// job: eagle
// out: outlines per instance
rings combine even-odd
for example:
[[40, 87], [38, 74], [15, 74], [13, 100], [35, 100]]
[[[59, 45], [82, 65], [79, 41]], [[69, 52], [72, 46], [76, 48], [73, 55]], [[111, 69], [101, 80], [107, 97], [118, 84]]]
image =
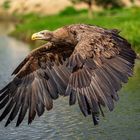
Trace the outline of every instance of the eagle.
[[69, 96], [69, 105], [73, 105], [77, 102], [82, 113], [85, 116], [92, 115], [94, 125], [99, 124], [99, 119], [100, 115], [104, 116], [102, 108], [107, 107], [111, 112], [114, 108], [114, 104], [119, 98], [117, 93], [121, 88], [123, 83], [127, 83], [129, 77], [133, 75], [133, 70], [135, 62], [136, 54], [132, 49], [130, 43], [125, 39], [119, 35], [119, 31], [116, 29], [107, 29], [92, 25], [82, 24], [72, 24], [57, 29], [53, 31], [45, 30], [32, 34], [32, 40], [46, 40], [45, 44], [33, 50], [19, 65], [13, 72], [12, 75], [14, 75], [13, 80], [2, 89], [0, 91], [0, 107], [3, 111], [0, 115], [0, 122], [7, 116], [6, 126], [17, 117], [16, 126], [19, 126], [23, 120], [28, 111], [28, 124], [31, 124], [36, 115], [41, 116], [45, 110], [51, 110], [53, 107], [53, 100], [57, 99], [60, 96]]

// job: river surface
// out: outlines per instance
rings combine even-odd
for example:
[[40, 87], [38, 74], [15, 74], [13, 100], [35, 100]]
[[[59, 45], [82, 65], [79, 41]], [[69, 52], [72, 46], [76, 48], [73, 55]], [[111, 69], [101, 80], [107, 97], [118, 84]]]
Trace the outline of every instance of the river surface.
[[[30, 125], [27, 125], [27, 115], [24, 121], [20, 127], [15, 127], [15, 120], [9, 126], [5, 128], [4, 124], [6, 120], [0, 122], [0, 140], [140, 140], [140, 61], [136, 61], [134, 76], [129, 80], [128, 84], [125, 84], [123, 88], [119, 93], [120, 99], [115, 108], [113, 112], [109, 112], [106, 108], [105, 111], [105, 118], [101, 117], [99, 126], [96, 126], [93, 125], [91, 116], [85, 118], [79, 110], [79, 108], [77, 104], [73, 106], [69, 107], [68, 102], [68, 98], [64, 98], [62, 97], [58, 99], [54, 102], [54, 107], [50, 112], [46, 111], [40, 118], [36, 117], [35, 121]], [[14, 69], [23, 59], [30, 51], [30, 46], [21, 42], [20, 42], [13, 38], [9, 37], [3, 32], [1, 32], [4, 29], [1, 27], [0, 43], [0, 89], [5, 85], [12, 79], [10, 75]]]

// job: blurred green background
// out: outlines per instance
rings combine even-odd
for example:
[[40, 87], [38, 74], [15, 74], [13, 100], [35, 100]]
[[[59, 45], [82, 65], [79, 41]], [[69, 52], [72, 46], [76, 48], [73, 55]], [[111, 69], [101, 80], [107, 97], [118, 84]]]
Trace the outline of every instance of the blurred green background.
[[[28, 10], [26, 9], [29, 9], [30, 5], [26, 6], [20, 7], [16, 9], [16, 8], [11, 12], [9, 9], [12, 4], [11, 0], [4, 0], [3, 4], [1, 4], [1, 8], [5, 12], [1, 12], [1, 20], [8, 20], [14, 21], [16, 26], [14, 31], [10, 32], [10, 36], [11, 35], [17, 38], [26, 42], [33, 43], [30, 39], [31, 34], [38, 31], [45, 29], [53, 30], [62, 26], [75, 23], [82, 23], [91, 24], [104, 27], [107, 28], [116, 28], [120, 30], [122, 35], [127, 39], [128, 39], [134, 48], [137, 52], [140, 52], [140, 29], [139, 31], [140, 25], [140, 7], [139, 9], [140, 3], [136, 0], [83, 0], [64, 0], [56, 2], [56, 5], [52, 5], [51, 10], [57, 8], [57, 2], [61, 5], [63, 5], [62, 1], [68, 1], [72, 4], [65, 4], [64, 2], [64, 7], [57, 11], [50, 13], [45, 11], [49, 11], [49, 8], [44, 10], [36, 11], [37, 7], [41, 7], [41, 1], [37, 3], [36, 4], [33, 10]], [[43, 5], [48, 5], [52, 2], [50, 1], [44, 1]], [[76, 8], [82, 3], [82, 6], [80, 8]], [[32, 5], [33, 7], [33, 3], [29, 3]], [[28, 11], [27, 13], [26, 10]], [[36, 46], [39, 44], [35, 45]]]

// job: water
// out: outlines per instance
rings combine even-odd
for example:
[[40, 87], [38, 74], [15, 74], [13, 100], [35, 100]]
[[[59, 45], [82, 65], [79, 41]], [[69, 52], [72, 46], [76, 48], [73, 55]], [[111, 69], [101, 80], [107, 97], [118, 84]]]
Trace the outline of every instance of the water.
[[[126, 84], [119, 94], [120, 98], [119, 102], [117, 103], [114, 112], [109, 112], [106, 108], [105, 113], [106, 117], [104, 118], [101, 117], [100, 124], [99, 126], [93, 126], [91, 116], [84, 118], [80, 111], [77, 104], [73, 106], [69, 107], [68, 102], [68, 98], [64, 98], [62, 97], [58, 99], [54, 102], [54, 107], [50, 112], [46, 111], [40, 118], [36, 117], [36, 118], [31, 125], [27, 125], [27, 115], [21, 126], [16, 129], [14, 120], [8, 127], [4, 127], [5, 120], [2, 122], [0, 122], [0, 140], [60, 140], [118, 140], [139, 140], [140, 138], [140, 78], [140, 61], [137, 61], [136, 64], [134, 77], [130, 79], [128, 84]], [[11, 79], [10, 75], [14, 69], [19, 63], [30, 51], [29, 46], [12, 38], [5, 35], [0, 35], [0, 89]]]

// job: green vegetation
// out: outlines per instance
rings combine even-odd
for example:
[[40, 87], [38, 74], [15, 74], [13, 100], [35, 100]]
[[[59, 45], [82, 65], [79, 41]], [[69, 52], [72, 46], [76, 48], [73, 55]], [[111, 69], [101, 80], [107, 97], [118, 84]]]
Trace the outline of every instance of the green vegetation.
[[101, 6], [105, 8], [118, 8], [123, 6], [123, 4], [121, 0], [95, 0], [96, 4]]
[[18, 38], [27, 42], [31, 42], [30, 39], [31, 34], [39, 31], [45, 29], [53, 30], [62, 26], [75, 23], [82, 23], [91, 24], [104, 27], [107, 28], [116, 28], [120, 30], [121, 32], [120, 34], [124, 37], [130, 41], [134, 48], [137, 52], [140, 52], [140, 9], [135, 7], [128, 9], [116, 9], [108, 10], [101, 12], [94, 12], [93, 18], [91, 19], [87, 18], [87, 11], [80, 11], [82, 12], [77, 11], [77, 12], [73, 10], [72, 15], [66, 13], [70, 13], [71, 9], [72, 8], [67, 9], [64, 11], [57, 15], [49, 16], [40, 16], [32, 14], [21, 16], [17, 18], [20, 18], [21, 23], [18, 24], [14, 32], [10, 33], [14, 36]]
[[80, 10], [76, 10], [74, 7], [70, 6], [60, 12], [59, 15], [60, 16], [70, 16], [78, 14], [87, 13], [87, 10], [85, 9]]
[[81, 2], [85, 2], [83, 3], [87, 4], [88, 8], [88, 17], [91, 18], [92, 18], [93, 14], [92, 15], [93, 11], [92, 10], [93, 0], [71, 0], [70, 1], [74, 3], [72, 4], [80, 3]]
[[81, 2], [85, 3], [88, 7], [88, 17], [91, 18], [93, 17], [93, 12], [94, 12], [92, 7], [93, 5], [97, 5], [102, 7], [106, 9], [110, 9], [123, 7], [123, 4], [121, 0], [69, 0], [74, 4], [81, 3]]
[[[91, 6], [89, 5], [97, 4], [95, 5], [99, 5], [105, 8], [116, 8], [124, 6], [123, 5], [122, 1], [120, 0], [69, 0], [75, 4], [78, 3], [83, 2], [88, 5], [89, 8]], [[133, 2], [133, 0], [130, 1]]]
[[6, 10], [10, 8], [10, 1], [9, 0], [5, 0], [2, 6], [4, 6], [2, 7]]

